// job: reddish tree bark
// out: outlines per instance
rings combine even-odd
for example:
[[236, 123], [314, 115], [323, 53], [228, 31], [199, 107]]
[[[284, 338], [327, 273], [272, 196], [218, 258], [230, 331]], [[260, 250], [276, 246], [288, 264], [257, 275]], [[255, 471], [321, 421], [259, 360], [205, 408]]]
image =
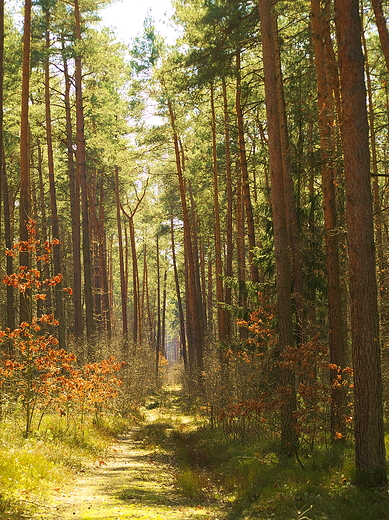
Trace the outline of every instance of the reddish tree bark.
[[[247, 319], [247, 298], [246, 275], [246, 251], [245, 236], [244, 201], [242, 191], [242, 179], [239, 179], [237, 189], [236, 212], [237, 257], [239, 293], [239, 305], [242, 319]], [[248, 331], [246, 327], [240, 327], [239, 332], [241, 339], [245, 339], [248, 335]]]
[[[49, 7], [47, 7], [45, 15], [46, 27], [45, 41], [47, 54], [45, 64], [45, 107], [46, 129], [46, 138], [48, 161], [48, 167], [50, 194], [51, 224], [52, 232], [52, 240], [56, 240], [59, 242], [53, 246], [53, 264], [55, 276], [62, 274], [61, 263], [61, 253], [56, 191], [54, 171], [53, 143], [52, 140], [51, 115], [50, 84], [50, 65], [49, 61], [50, 41], [50, 33], [49, 29], [50, 23], [50, 16]], [[66, 349], [65, 321], [63, 299], [63, 287], [61, 281], [54, 287], [55, 299], [55, 315], [59, 322], [58, 329], [59, 348]]]
[[217, 147], [216, 124], [216, 119], [214, 99], [214, 86], [211, 84], [210, 95], [211, 112], [212, 134], [212, 158], [213, 180], [214, 226], [215, 250], [215, 266], [216, 288], [217, 321], [218, 327], [218, 339], [222, 342], [226, 340], [225, 315], [222, 305], [224, 299], [223, 292], [223, 273], [222, 254], [221, 235], [220, 218], [219, 195], [218, 167], [217, 160]]
[[235, 106], [237, 119], [238, 135], [238, 141], [240, 164], [242, 180], [242, 192], [245, 205], [247, 225], [247, 230], [249, 249], [249, 253], [251, 280], [254, 282], [259, 282], [259, 276], [258, 269], [254, 262], [254, 251], [256, 246], [255, 235], [255, 231], [253, 211], [251, 200], [249, 176], [248, 172], [246, 148], [245, 140], [243, 111], [241, 103], [241, 52], [238, 50], [236, 54], [236, 101]]
[[[30, 217], [30, 188], [29, 155], [29, 107], [30, 63], [31, 31], [31, 12], [32, 4], [31, 0], [25, 0], [24, 9], [23, 50], [22, 79], [21, 122], [20, 127], [20, 198], [19, 215], [20, 221], [19, 225], [20, 241], [28, 241], [28, 231], [26, 226]], [[31, 322], [32, 313], [31, 290], [25, 292], [20, 294], [20, 322]], [[19, 255], [20, 265], [28, 267], [30, 264], [29, 253], [23, 250]]]
[[381, 45], [384, 55], [387, 67], [387, 71], [389, 71], [389, 33], [382, 5], [382, 0], [371, 0], [371, 2], [374, 12], [380, 40]]
[[293, 278], [293, 295], [296, 320], [296, 334], [299, 344], [305, 343], [306, 339], [305, 332], [306, 326], [304, 312], [304, 287], [303, 264], [300, 242], [300, 234], [292, 174], [290, 154], [290, 144], [286, 113], [281, 61], [280, 51], [277, 38], [278, 30], [277, 18], [273, 10], [272, 17], [275, 49], [276, 55], [276, 77], [281, 146], [282, 150], [281, 157], [283, 168], [285, 200], [286, 221], [288, 228], [288, 236], [290, 241], [291, 259]]
[[[225, 143], [226, 177], [226, 190], [227, 204], [226, 227], [226, 250], [225, 273], [227, 280], [224, 291], [225, 291], [225, 301], [227, 305], [231, 305], [232, 299], [232, 293], [230, 281], [233, 275], [233, 205], [234, 201], [233, 196], [233, 186], [231, 160], [229, 120], [227, 93], [227, 88], [224, 78], [222, 82], [223, 96], [224, 129]], [[229, 337], [231, 333], [231, 316], [229, 311], [225, 311], [226, 321], [225, 325], [226, 329], [226, 337]]]
[[[311, 15], [314, 49], [314, 57], [318, 98], [319, 125], [321, 158], [321, 165], [326, 251], [328, 315], [330, 362], [341, 370], [346, 367], [347, 339], [347, 334], [345, 322], [345, 311], [342, 299], [339, 252], [339, 235], [336, 205], [336, 192], [334, 159], [335, 155], [333, 129], [334, 125], [334, 105], [333, 94], [328, 79], [328, 60], [324, 38], [326, 21], [326, 13], [321, 10], [321, 0], [311, 0]], [[347, 387], [335, 384], [338, 373], [338, 368], [333, 368], [330, 373], [331, 389], [331, 434], [332, 440], [342, 439], [346, 432], [345, 416], [347, 411]]]
[[180, 196], [183, 215], [184, 239], [184, 247], [186, 266], [186, 306], [187, 328], [188, 351], [190, 374], [193, 381], [200, 389], [202, 386], [204, 333], [202, 321], [202, 313], [200, 308], [201, 296], [199, 293], [200, 282], [198, 274], [196, 254], [196, 249], [193, 243], [191, 231], [193, 225], [189, 213], [186, 196], [186, 188], [182, 164], [179, 141], [176, 126], [175, 115], [171, 101], [169, 99], [168, 106], [172, 131]]
[[117, 224], [118, 236], [119, 254], [120, 276], [120, 292], [121, 296], [122, 318], [122, 328], [125, 346], [127, 345], [128, 339], [128, 326], [127, 303], [127, 288], [125, 276], [124, 258], [123, 249], [123, 243], [122, 230], [120, 205], [119, 182], [119, 176], [118, 167], [115, 167], [115, 186], [116, 208]]
[[132, 280], [133, 302], [133, 340], [135, 345], [139, 344], [140, 336], [141, 321], [140, 316], [140, 297], [139, 276], [137, 256], [136, 245], [136, 240], [134, 222], [134, 217], [140, 206], [146, 194], [147, 186], [147, 182], [143, 192], [143, 193], [139, 198], [137, 195], [137, 203], [134, 209], [129, 212], [125, 211], [121, 204], [121, 209], [128, 219], [129, 223], [131, 256], [132, 260]]
[[80, 191], [79, 172], [74, 163], [73, 153], [72, 121], [71, 112], [70, 89], [70, 79], [68, 71], [68, 64], [64, 52], [65, 46], [62, 40], [63, 61], [65, 85], [64, 96], [66, 127], [66, 142], [67, 158], [70, 192], [70, 207], [71, 217], [72, 239], [73, 280], [73, 301], [74, 333], [76, 340], [82, 338], [83, 332], [82, 291], [81, 246], [81, 230], [80, 207]]
[[185, 323], [184, 314], [181, 295], [179, 281], [177, 265], [176, 256], [175, 246], [174, 231], [174, 223], [172, 215], [171, 217], [170, 223], [171, 229], [171, 235], [172, 257], [173, 264], [175, 285], [176, 292], [179, 316], [180, 330], [180, 340], [184, 365], [185, 368], [187, 371], [188, 367], [187, 346], [186, 341]]
[[[11, 228], [10, 202], [4, 150], [3, 115], [4, 70], [4, 0], [0, 0], [0, 189], [2, 193], [4, 218], [4, 229], [5, 245], [7, 249], [12, 249]], [[7, 285], [6, 292], [7, 290], [7, 313], [4, 326], [14, 330], [16, 326], [16, 321], [14, 305], [14, 288]], [[11, 256], [7, 255], [6, 260], [6, 273], [9, 277], [13, 272], [13, 260]]]
[[342, 109], [341, 125], [345, 170], [347, 222], [348, 236], [350, 300], [351, 304], [351, 325], [354, 377], [354, 409], [356, 480], [359, 485], [377, 487], [387, 483], [383, 420], [382, 385], [377, 297], [377, 290], [371, 186], [370, 177], [369, 135], [366, 102], [366, 92], [364, 80], [364, 60], [361, 45], [361, 26], [358, 0], [335, 0], [335, 18], [338, 46]]
[[[291, 267], [288, 248], [289, 241], [285, 209], [285, 191], [282, 158], [282, 152], [279, 113], [279, 101], [277, 95], [277, 62], [271, 0], [259, 0], [259, 13], [261, 25], [262, 49], [264, 72], [265, 98], [268, 129], [268, 137], [271, 185], [271, 196], [275, 250], [277, 305], [279, 339], [278, 344], [278, 352], [281, 356], [286, 347], [293, 345], [292, 299], [291, 288]], [[283, 402], [281, 410], [281, 451], [289, 456], [297, 448], [297, 438], [294, 426], [295, 422], [293, 414], [296, 409], [296, 403], [295, 382], [293, 372], [287, 368], [281, 368], [281, 385], [283, 389]]]
[[104, 330], [106, 330], [110, 338], [112, 330], [111, 323], [111, 314], [109, 296], [108, 268], [107, 249], [105, 223], [106, 222], [104, 212], [104, 186], [102, 182], [100, 184], [100, 203], [98, 220], [99, 224], [99, 253], [101, 274], [102, 304], [102, 311], [104, 326]]
[[[46, 209], [47, 205], [46, 196], [44, 188], [43, 171], [43, 154], [39, 139], [36, 146], [37, 150], [37, 162], [36, 167], [38, 174], [39, 198], [39, 204], [36, 202], [36, 209], [40, 211], [41, 216], [40, 233], [40, 238], [43, 243], [49, 239], [48, 230]], [[38, 307], [37, 315], [40, 316], [43, 310], [48, 314], [53, 312], [53, 307], [52, 298], [53, 288], [47, 287], [44, 291], [47, 296], [43, 302], [37, 301]], [[40, 262], [40, 267], [37, 267], [42, 271], [44, 279], [48, 279], [51, 276], [49, 263], [47, 262]], [[34, 217], [36, 221], [38, 217]]]
[[[76, 114], [77, 146], [76, 155], [80, 176], [82, 219], [82, 240], [84, 283], [84, 289], [86, 317], [87, 354], [90, 361], [94, 358], [94, 354], [93, 345], [95, 337], [93, 300], [92, 281], [92, 263], [90, 241], [90, 231], [88, 201], [88, 187], [86, 157], [84, 125], [84, 115], [82, 85], [82, 59], [78, 52], [75, 58], [75, 78], [76, 100]], [[80, 45], [81, 39], [81, 26], [79, 2], [75, 0], [74, 4], [75, 26], [75, 34], [76, 40]]]

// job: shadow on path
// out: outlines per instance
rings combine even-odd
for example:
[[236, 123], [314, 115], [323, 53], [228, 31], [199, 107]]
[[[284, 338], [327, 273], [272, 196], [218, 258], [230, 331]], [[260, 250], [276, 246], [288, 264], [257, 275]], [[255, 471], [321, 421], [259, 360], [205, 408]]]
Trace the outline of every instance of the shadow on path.
[[66, 490], [60, 490], [43, 512], [35, 516], [34, 519], [45, 520], [113, 520], [125, 519], [184, 520], [190, 519], [221, 520], [227, 517], [222, 505], [205, 499], [189, 500], [178, 493], [175, 487], [175, 475], [177, 471], [168, 453], [158, 448], [144, 446], [142, 440], [139, 440], [139, 430], [134, 429], [130, 434], [119, 438], [116, 445], [112, 446], [110, 455], [104, 461], [96, 461], [88, 471], [76, 479], [72, 486]]

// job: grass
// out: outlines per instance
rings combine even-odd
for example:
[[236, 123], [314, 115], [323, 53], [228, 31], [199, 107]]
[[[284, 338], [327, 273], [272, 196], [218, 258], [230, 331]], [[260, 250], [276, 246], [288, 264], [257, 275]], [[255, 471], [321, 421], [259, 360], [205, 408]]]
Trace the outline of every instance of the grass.
[[325, 449], [317, 448], [314, 453], [300, 455], [300, 463], [295, 459], [281, 460], [276, 453], [274, 439], [259, 439], [249, 442], [241, 442], [205, 425], [181, 424], [176, 417], [174, 426], [165, 418], [158, 423], [150, 424], [138, 434], [147, 443], [158, 444], [169, 451], [177, 467], [176, 488], [185, 498], [197, 500], [201, 497], [227, 505], [228, 520], [366, 520], [381, 520], [389, 517], [389, 497], [386, 491], [359, 489], [352, 484], [353, 466], [353, 447]]
[[0, 518], [6, 520], [18, 520], [32, 517], [35, 508], [51, 495], [71, 480], [75, 471], [80, 471], [93, 459], [104, 454], [113, 437], [129, 429], [129, 420], [114, 416], [100, 419], [96, 424], [90, 417], [81, 428], [79, 423], [66, 422], [56, 416], [47, 415], [43, 420], [40, 429], [28, 438], [24, 438], [21, 431], [17, 427], [18, 422], [16, 416], [11, 416], [2, 420], [0, 428]]
[[203, 496], [204, 485], [201, 476], [193, 470], [189, 468], [187, 468], [177, 474], [176, 479], [176, 486], [177, 488], [183, 496], [191, 500], [197, 500]]
[[[389, 519], [389, 498], [386, 491], [359, 489], [352, 484], [353, 470], [353, 447], [325, 449], [317, 446], [314, 452], [301, 453], [300, 460], [278, 458], [276, 441], [269, 436], [240, 442], [236, 439], [208, 426], [196, 416], [181, 411], [182, 402], [166, 400], [162, 405], [149, 407], [146, 411], [150, 420], [136, 427], [136, 439], [153, 452], [155, 464], [167, 463], [175, 468], [174, 479], [175, 490], [183, 499], [182, 504], [212, 504], [224, 512], [219, 516], [231, 520], [376, 520]], [[97, 422], [89, 421], [82, 431], [73, 424], [59, 423], [58, 418], [46, 417], [39, 432], [27, 439], [15, 430], [15, 420], [2, 420], [0, 431], [0, 518], [6, 520], [22, 520], [33, 517], [34, 503], [59, 488], [92, 459], [103, 454], [113, 437], [119, 435], [128, 429], [130, 422], [119, 417], [100, 418]], [[133, 514], [149, 514], [153, 511], [163, 509], [166, 498], [150, 476], [145, 476], [145, 482], [138, 489], [135, 482], [120, 491], [118, 498], [134, 509]]]

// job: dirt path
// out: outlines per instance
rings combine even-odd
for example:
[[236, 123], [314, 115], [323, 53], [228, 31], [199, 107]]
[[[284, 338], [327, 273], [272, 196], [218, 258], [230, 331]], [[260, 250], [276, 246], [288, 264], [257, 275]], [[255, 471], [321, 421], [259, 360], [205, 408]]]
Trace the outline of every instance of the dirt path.
[[177, 491], [174, 484], [176, 471], [168, 454], [155, 448], [145, 448], [141, 440], [137, 440], [136, 429], [129, 434], [118, 439], [117, 444], [112, 447], [110, 454], [106, 459], [95, 462], [92, 467], [76, 479], [73, 486], [66, 490], [59, 490], [51, 503], [46, 505], [45, 511], [33, 518], [44, 520], [104, 520], [141, 519], [168, 520], [181, 519], [222, 520], [226, 515], [217, 504], [201, 499], [195, 501], [184, 498]]

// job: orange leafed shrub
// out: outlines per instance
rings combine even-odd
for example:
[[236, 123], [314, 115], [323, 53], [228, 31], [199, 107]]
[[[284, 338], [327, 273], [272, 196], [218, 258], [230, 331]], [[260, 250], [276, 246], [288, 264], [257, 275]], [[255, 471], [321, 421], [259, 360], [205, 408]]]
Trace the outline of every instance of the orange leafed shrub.
[[[0, 367], [0, 385], [3, 385], [3, 395], [7, 390], [10, 396], [19, 398], [25, 413], [25, 436], [31, 433], [34, 414], [38, 410], [42, 413], [49, 409], [58, 410], [72, 402], [72, 411], [79, 409], [83, 413], [89, 410], [100, 411], [117, 396], [118, 390], [122, 382], [117, 374], [123, 365], [112, 356], [105, 360], [78, 367], [75, 354], [58, 348], [58, 340], [52, 330], [59, 324], [53, 314], [45, 314], [39, 317], [33, 316], [30, 323], [24, 321], [14, 330], [0, 330], [0, 343], [5, 343], [7, 348], [3, 349]], [[36, 291], [32, 298], [36, 302], [47, 297], [40, 292], [43, 286], [54, 287], [62, 282], [62, 273], [42, 281], [40, 271], [32, 267], [20, 266], [18, 272], [4, 277], [4, 284], [17, 288], [23, 295], [27, 290]], [[27, 225], [29, 236], [28, 241], [23, 241], [14, 245], [12, 250], [7, 250], [6, 255], [16, 256], [17, 252], [28, 251], [34, 260], [49, 261], [52, 248], [59, 243], [57, 239], [43, 244], [44, 254], [39, 256], [38, 252], [41, 248], [40, 241], [36, 239], [35, 224], [31, 219]], [[65, 291], [71, 294], [72, 290], [66, 287]]]
[[[297, 346], [288, 346], [280, 353], [277, 348], [277, 336], [275, 328], [275, 311], [263, 295], [259, 295], [260, 307], [250, 314], [248, 320], [238, 320], [237, 325], [248, 330], [248, 337], [246, 343], [235, 348], [230, 348], [225, 357], [228, 363], [229, 369], [234, 369], [238, 375], [240, 386], [219, 405], [215, 399], [209, 406], [210, 414], [214, 417], [232, 434], [244, 435], [252, 428], [261, 428], [279, 432], [281, 412], [293, 392], [297, 395], [297, 406], [294, 416], [294, 426], [301, 440], [312, 448], [319, 435], [327, 435], [331, 400], [331, 388], [330, 371], [336, 374], [336, 378], [332, 378], [332, 385], [342, 386], [352, 388], [352, 369], [348, 367], [341, 367], [330, 365], [328, 347], [315, 337]], [[293, 388], [280, 384], [280, 371], [287, 369], [293, 373], [295, 384]], [[352, 421], [351, 414], [344, 418], [347, 425]]]

